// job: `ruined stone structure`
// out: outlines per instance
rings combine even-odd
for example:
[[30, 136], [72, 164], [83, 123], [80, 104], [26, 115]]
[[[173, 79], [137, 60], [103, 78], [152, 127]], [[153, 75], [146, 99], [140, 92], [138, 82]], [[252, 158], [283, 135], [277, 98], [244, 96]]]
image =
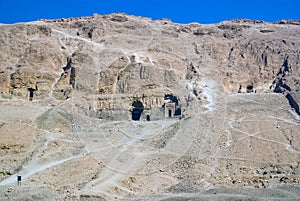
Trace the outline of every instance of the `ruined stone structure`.
[[164, 107], [164, 116], [167, 117], [181, 117], [181, 104], [177, 97], [172, 95], [165, 95], [163, 109]]

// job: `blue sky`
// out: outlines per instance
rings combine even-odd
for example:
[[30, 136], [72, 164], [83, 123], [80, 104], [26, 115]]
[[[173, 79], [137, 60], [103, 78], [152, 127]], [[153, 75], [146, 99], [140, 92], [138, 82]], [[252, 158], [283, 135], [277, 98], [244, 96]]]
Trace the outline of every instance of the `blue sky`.
[[173, 22], [182, 23], [198, 22], [206, 24], [209, 23], [216, 23], [230, 19], [242, 18], [269, 21], [277, 21], [281, 19], [291, 19], [300, 20], [300, 0], [254, 0], [250, 1], [242, 0], [208, 0], [204, 1], [198, 0], [123, 0], [0, 0], [0, 23], [5, 23], [26, 22], [41, 19], [52, 19], [85, 16], [90, 16], [94, 13], [103, 14], [109, 14], [115, 12], [124, 12], [128, 14], [149, 17], [153, 19], [170, 18]]

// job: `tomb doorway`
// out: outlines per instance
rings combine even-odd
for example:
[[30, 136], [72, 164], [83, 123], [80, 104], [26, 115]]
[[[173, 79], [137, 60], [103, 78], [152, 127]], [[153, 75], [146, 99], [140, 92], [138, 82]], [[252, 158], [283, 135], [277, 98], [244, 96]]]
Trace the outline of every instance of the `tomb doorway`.
[[132, 113], [132, 120], [137, 121], [139, 121], [141, 116], [144, 109], [144, 107], [141, 101], [137, 100], [135, 100], [132, 105], [133, 106]]

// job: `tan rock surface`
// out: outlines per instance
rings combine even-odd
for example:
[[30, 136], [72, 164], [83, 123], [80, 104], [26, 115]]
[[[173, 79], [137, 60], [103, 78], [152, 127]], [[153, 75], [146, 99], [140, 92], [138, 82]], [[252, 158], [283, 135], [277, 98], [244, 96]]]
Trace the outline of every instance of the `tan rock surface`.
[[[14, 198], [87, 200], [100, 199], [148, 200], [189, 199], [202, 200], [238, 199], [274, 200], [279, 197], [289, 200], [299, 198], [300, 174], [300, 120], [299, 115], [300, 89], [300, 27], [298, 21], [282, 21], [275, 23], [246, 20], [234, 20], [212, 25], [190, 24], [177, 24], [165, 19], [154, 21], [150, 19], [122, 14], [96, 15], [91, 17], [51, 20], [0, 26], [0, 161], [0, 196], [4, 199]], [[22, 187], [16, 186], [16, 175], [23, 175]], [[177, 116], [172, 119], [164, 116]]]

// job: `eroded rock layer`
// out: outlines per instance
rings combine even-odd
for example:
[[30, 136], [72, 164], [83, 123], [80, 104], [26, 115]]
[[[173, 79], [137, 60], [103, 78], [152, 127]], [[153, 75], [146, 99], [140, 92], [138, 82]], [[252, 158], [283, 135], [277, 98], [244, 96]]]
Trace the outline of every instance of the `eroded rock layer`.
[[[132, 199], [137, 198], [155, 200], [159, 196], [170, 200], [175, 196], [189, 198], [211, 196], [213, 200], [220, 198], [201, 191], [221, 187], [220, 192], [228, 188], [232, 193], [236, 187], [265, 188], [272, 192], [281, 189], [281, 195], [291, 199], [297, 198], [296, 190], [300, 183], [299, 173], [300, 135], [299, 107], [300, 101], [300, 21], [283, 20], [275, 23], [247, 20], [234, 20], [208, 25], [195, 23], [185, 24], [176, 24], [167, 19], [155, 20], [123, 14], [95, 15], [91, 17], [39, 21], [0, 26], [0, 115], [0, 154], [1, 158], [0, 181], [1, 189], [8, 198], [16, 194], [15, 186], [8, 190], [4, 189], [13, 184], [17, 175], [23, 175], [25, 184], [30, 188], [38, 190], [33, 196], [61, 199]], [[238, 196], [248, 199], [249, 195], [243, 191]], [[261, 190], [258, 195], [257, 199], [263, 199], [264, 195]], [[20, 190], [19, 196], [24, 196], [27, 192]], [[283, 194], [284, 189], [291, 193]]]

